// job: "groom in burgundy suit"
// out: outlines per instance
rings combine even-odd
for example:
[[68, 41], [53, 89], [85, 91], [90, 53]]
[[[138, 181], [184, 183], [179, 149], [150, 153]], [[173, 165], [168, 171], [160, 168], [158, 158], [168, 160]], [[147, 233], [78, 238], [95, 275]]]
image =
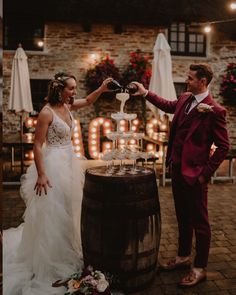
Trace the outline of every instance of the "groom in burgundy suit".
[[[166, 161], [167, 166], [171, 165], [172, 177], [172, 188], [179, 231], [178, 248], [178, 255], [167, 263], [162, 265], [162, 269], [169, 270], [184, 268], [190, 268], [191, 264], [190, 258], [193, 233], [195, 233], [196, 243], [196, 254], [192, 268], [188, 274], [180, 281], [179, 286], [186, 287], [195, 285], [206, 278], [206, 269], [208, 259], [211, 235], [210, 225], [208, 220], [207, 197], [207, 184], [210, 178], [224, 159], [229, 149], [229, 143], [225, 119], [226, 113], [225, 109], [215, 102], [209, 92], [208, 86], [212, 79], [213, 75], [211, 68], [206, 64], [191, 64], [187, 79], [187, 92], [182, 94], [178, 100], [171, 101], [163, 98], [145, 89], [141, 83], [134, 82], [138, 87], [137, 95], [141, 95], [154, 105], [165, 112], [174, 114], [171, 128]], [[212, 143], [217, 147], [213, 155], [210, 154]]]

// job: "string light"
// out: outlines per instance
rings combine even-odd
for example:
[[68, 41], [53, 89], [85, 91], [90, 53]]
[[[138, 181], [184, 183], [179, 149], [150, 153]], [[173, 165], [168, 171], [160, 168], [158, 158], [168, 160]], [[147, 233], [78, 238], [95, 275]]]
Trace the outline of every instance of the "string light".
[[41, 40], [37, 42], [38, 47], [42, 48], [44, 46], [44, 42]]
[[230, 7], [232, 10], [236, 10], [236, 2], [232, 2], [230, 5]]
[[208, 25], [204, 27], [204, 32], [206, 33], [210, 33], [211, 31], [211, 27], [212, 26]]
[[[203, 25], [205, 25], [203, 30], [204, 30], [205, 33], [210, 33], [211, 31], [211, 25], [216, 24], [231, 22], [235, 22], [236, 20], [236, 18], [231, 18], [233, 19], [221, 20], [217, 21], [213, 21], [205, 23], [200, 23]], [[236, 3], [231, 3], [235, 5], [232, 6], [235, 7], [235, 8], [231, 8], [234, 9], [236, 9], [236, 7]]]

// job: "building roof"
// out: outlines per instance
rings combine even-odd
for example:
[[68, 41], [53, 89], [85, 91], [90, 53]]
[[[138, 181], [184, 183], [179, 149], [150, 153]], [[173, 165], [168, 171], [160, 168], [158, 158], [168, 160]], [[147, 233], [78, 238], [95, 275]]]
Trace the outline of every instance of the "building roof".
[[[236, 11], [231, 11], [229, 7], [231, 0], [152, 0], [47, 0], [37, 0], [39, 1], [25, 0], [18, 1], [12, 0], [4, 0], [4, 17], [22, 17], [37, 18], [47, 20], [69, 21], [78, 22], [86, 24], [97, 23], [111, 23], [115, 25], [133, 24], [142, 25], [151, 25], [166, 26], [173, 22], [184, 22], [188, 23], [193, 22], [220, 22], [218, 25], [223, 30], [236, 34]], [[234, 21], [228, 22], [227, 20], [234, 18]], [[220, 23], [225, 20], [226, 22]]]

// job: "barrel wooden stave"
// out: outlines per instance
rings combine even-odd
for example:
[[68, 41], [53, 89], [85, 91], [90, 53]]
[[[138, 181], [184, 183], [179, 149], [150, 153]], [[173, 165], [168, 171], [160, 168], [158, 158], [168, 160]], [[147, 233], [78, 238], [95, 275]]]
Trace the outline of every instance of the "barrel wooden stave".
[[85, 266], [91, 264], [94, 268], [109, 272], [119, 279], [118, 285], [126, 291], [133, 291], [140, 290], [150, 283], [155, 275], [160, 237], [160, 211], [155, 174], [153, 173], [139, 177], [115, 178], [96, 175], [89, 169], [86, 174], [82, 207], [81, 233]]

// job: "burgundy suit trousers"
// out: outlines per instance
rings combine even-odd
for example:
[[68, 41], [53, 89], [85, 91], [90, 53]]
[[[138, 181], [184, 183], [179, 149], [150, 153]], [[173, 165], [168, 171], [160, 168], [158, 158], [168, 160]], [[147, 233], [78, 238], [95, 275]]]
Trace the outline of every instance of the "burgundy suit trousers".
[[207, 183], [201, 184], [197, 181], [197, 183], [193, 185], [188, 185], [182, 175], [180, 165], [172, 165], [172, 186], [179, 231], [179, 241], [178, 256], [188, 256], [191, 254], [193, 233], [195, 234], [196, 246], [195, 244], [196, 254], [194, 262], [194, 266], [204, 268], [207, 266], [210, 245], [211, 233], [208, 217], [207, 200]]

